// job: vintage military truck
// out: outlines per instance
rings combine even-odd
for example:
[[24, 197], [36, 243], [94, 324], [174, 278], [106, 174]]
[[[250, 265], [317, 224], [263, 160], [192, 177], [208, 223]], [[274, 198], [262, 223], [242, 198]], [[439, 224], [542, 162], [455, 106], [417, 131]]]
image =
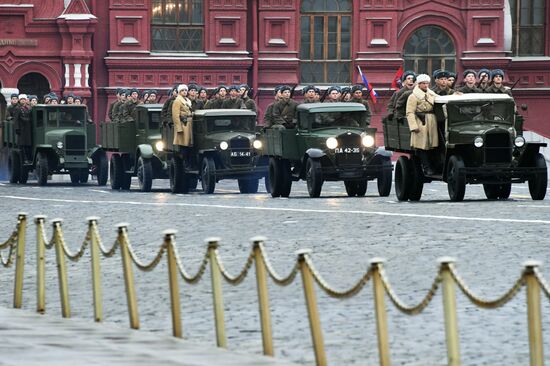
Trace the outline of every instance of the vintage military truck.
[[427, 176], [415, 150], [410, 147], [410, 131], [406, 119], [383, 121], [386, 149], [409, 154], [398, 158], [395, 169], [395, 189], [398, 200], [420, 200], [424, 184], [436, 180], [447, 182], [450, 201], [463, 201], [466, 184], [483, 184], [485, 194], [488, 199], [508, 199], [512, 183], [521, 183], [528, 181], [529, 189], [532, 199], [541, 201], [545, 197], [547, 186], [547, 169], [544, 157], [539, 151], [546, 143], [526, 142], [523, 136], [523, 120], [517, 113], [513, 98], [504, 94], [466, 94], [436, 97], [434, 111], [438, 122], [439, 140], [439, 147], [431, 152], [432, 164], [435, 168], [435, 174]]
[[324, 181], [344, 181], [348, 196], [362, 196], [366, 194], [368, 181], [377, 179], [378, 192], [380, 196], [388, 196], [391, 190], [392, 174], [391, 153], [376, 147], [375, 138], [376, 129], [368, 127], [366, 123], [366, 110], [363, 104], [356, 103], [310, 103], [299, 105], [297, 109], [297, 125], [295, 129], [283, 129], [269, 128], [265, 130], [263, 137], [265, 144], [264, 154], [269, 157], [269, 176], [272, 197], [289, 197], [293, 180], [306, 179], [309, 197], [319, 197]]
[[105, 150], [112, 152], [109, 170], [111, 188], [115, 190], [130, 190], [132, 176], [137, 176], [140, 190], [145, 193], [151, 191], [153, 179], [168, 179], [168, 168], [167, 157], [161, 137], [160, 127], [162, 104], [144, 104], [136, 107], [136, 120], [132, 122], [121, 122], [101, 123], [101, 129], [102, 145]]
[[95, 145], [95, 125], [88, 122], [88, 113], [86, 105], [35, 105], [31, 111], [31, 121], [32, 143], [28, 152], [24, 152], [23, 147], [18, 145], [18, 140], [13, 120], [4, 121], [4, 141], [9, 150], [8, 165], [10, 183], [27, 183], [29, 172], [34, 170], [39, 185], [46, 185], [49, 176], [53, 174], [69, 174], [73, 184], [86, 183], [90, 174], [96, 177], [98, 185], [105, 185], [108, 177], [108, 164], [106, 154], [101, 147]]
[[210, 194], [214, 192], [216, 183], [223, 179], [237, 179], [240, 193], [257, 193], [259, 185], [259, 179], [267, 177], [267, 159], [262, 157], [263, 144], [256, 133], [256, 113], [252, 111], [243, 109], [212, 109], [210, 110], [199, 110], [194, 113], [193, 120], [193, 147], [190, 151], [190, 157], [184, 160], [182, 154], [178, 151], [174, 151], [173, 138], [174, 131], [171, 123], [163, 127], [163, 141], [165, 145], [165, 151], [169, 152], [169, 165], [170, 185], [172, 193], [187, 193], [200, 180], [204, 193]]

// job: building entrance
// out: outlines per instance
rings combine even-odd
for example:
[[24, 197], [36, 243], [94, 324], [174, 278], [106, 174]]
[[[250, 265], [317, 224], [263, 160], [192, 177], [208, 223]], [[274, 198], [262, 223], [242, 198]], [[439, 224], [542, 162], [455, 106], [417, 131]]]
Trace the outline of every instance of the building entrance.
[[28, 73], [21, 78], [18, 82], [17, 87], [20, 93], [23, 93], [29, 95], [36, 95], [40, 103], [43, 101], [43, 96], [51, 91], [50, 84], [48, 80], [40, 73]]

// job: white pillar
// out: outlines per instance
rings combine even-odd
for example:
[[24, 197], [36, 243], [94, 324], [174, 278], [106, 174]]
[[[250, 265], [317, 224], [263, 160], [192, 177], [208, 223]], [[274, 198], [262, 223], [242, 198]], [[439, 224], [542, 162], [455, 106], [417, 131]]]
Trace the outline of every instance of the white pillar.
[[75, 71], [74, 72], [74, 76], [75, 82], [74, 87], [82, 87], [82, 79], [81, 64], [74, 64]]
[[85, 85], [83, 86], [88, 87], [89, 87], [89, 66], [91, 65], [87, 64], [85, 66]]
[[65, 87], [69, 87], [70, 85], [70, 66], [69, 64], [65, 64]]

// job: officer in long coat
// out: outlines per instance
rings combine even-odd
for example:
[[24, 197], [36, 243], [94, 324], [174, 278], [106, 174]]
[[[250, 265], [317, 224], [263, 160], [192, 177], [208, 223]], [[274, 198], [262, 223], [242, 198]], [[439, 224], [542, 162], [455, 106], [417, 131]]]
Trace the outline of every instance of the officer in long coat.
[[408, 99], [406, 109], [406, 115], [411, 135], [410, 144], [412, 148], [417, 149], [417, 153], [421, 160], [427, 175], [433, 174], [429, 158], [428, 151], [437, 148], [439, 144], [437, 122], [433, 111], [436, 95], [433, 91], [429, 89], [430, 78], [427, 74], [422, 74], [417, 76], [417, 84]]
[[24, 153], [24, 159], [28, 161], [32, 159], [32, 154], [31, 149], [32, 141], [31, 108], [28, 102], [28, 98], [26, 94], [20, 94], [18, 97], [19, 101], [18, 105], [14, 108], [13, 115], [15, 132], [17, 136], [17, 143]]
[[186, 84], [181, 84], [177, 87], [178, 95], [175, 99], [172, 105], [172, 120], [174, 128], [174, 133], [173, 144], [182, 147], [181, 151], [184, 157], [188, 156], [188, 148], [193, 146], [192, 123], [193, 125], [192, 118], [191, 101], [187, 98], [188, 88]]

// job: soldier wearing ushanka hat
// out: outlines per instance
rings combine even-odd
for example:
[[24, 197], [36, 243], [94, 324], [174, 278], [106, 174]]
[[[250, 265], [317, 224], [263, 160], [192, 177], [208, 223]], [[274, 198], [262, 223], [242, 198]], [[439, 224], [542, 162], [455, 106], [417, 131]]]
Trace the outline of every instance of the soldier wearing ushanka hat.
[[10, 104], [7, 108], [7, 114], [6, 118], [8, 119], [12, 119], [16, 107], [17, 107], [19, 99], [19, 95], [14, 93], [15, 94], [11, 94], [10, 99]]
[[506, 94], [512, 96], [511, 90], [503, 85], [504, 75], [504, 74], [503, 70], [499, 69], [495, 69], [491, 71], [490, 78], [492, 83], [491, 86], [486, 89], [485, 92], [488, 93]]
[[372, 114], [367, 100], [363, 98], [363, 89], [362, 85], [354, 85], [354, 86], [350, 88], [351, 98], [349, 102], [364, 104], [366, 111], [364, 120], [362, 122], [362, 126], [366, 126], [370, 125], [371, 117]]
[[474, 70], [468, 69], [463, 72], [464, 82], [464, 86], [463, 86], [457, 90], [463, 94], [474, 93], [479, 93], [482, 91], [476, 87], [476, 73]]
[[272, 128], [276, 127], [279, 128], [294, 128], [296, 119], [296, 111], [298, 103], [294, 101], [291, 97], [291, 88], [287, 85], [283, 85], [280, 89], [280, 100], [273, 105], [272, 114]]
[[257, 112], [257, 107], [256, 103], [249, 95], [250, 91], [250, 87], [246, 84], [243, 84], [239, 86], [239, 90], [240, 96], [243, 101], [245, 108], [252, 111]]
[[325, 98], [324, 102], [327, 103], [339, 102], [340, 101], [341, 93], [341, 88], [338, 86], [330, 86], [327, 90], [326, 98]]
[[402, 88], [398, 91], [393, 94], [387, 107], [389, 119], [397, 118], [401, 118], [405, 117], [405, 110], [407, 99], [410, 94], [415, 86], [416, 78], [416, 72], [409, 70], [404, 72], [401, 79], [402, 81]]
[[240, 91], [239, 86], [235, 85], [232, 85], [228, 88], [229, 92], [229, 97], [224, 100], [222, 104], [222, 109], [245, 109], [244, 103], [242, 99], [240, 97]]
[[303, 99], [303, 103], [315, 103], [317, 102], [315, 86], [313, 85], [306, 85], [302, 90]]
[[276, 103], [281, 99], [281, 85], [279, 85], [274, 88], [274, 102], [270, 103], [266, 108], [266, 110], [264, 114], [263, 125], [264, 123], [264, 128], [271, 128], [273, 124], [273, 108]]
[[208, 101], [204, 107], [204, 109], [221, 109], [223, 103], [226, 98], [228, 90], [228, 88], [224, 85], [220, 85], [215, 89], [214, 96]]
[[445, 70], [439, 69], [438, 69], [434, 71], [432, 75], [435, 80], [435, 85], [433, 89], [432, 89], [434, 93], [435, 93], [442, 96], [446, 95], [450, 95], [454, 93], [454, 89], [453, 91], [447, 84], [447, 79], [449, 75], [449, 72]]
[[477, 87], [483, 92], [490, 86], [490, 79], [489, 81], [490, 74], [490, 70], [486, 68], [483, 68], [478, 71], [477, 75], [478, 81]]

